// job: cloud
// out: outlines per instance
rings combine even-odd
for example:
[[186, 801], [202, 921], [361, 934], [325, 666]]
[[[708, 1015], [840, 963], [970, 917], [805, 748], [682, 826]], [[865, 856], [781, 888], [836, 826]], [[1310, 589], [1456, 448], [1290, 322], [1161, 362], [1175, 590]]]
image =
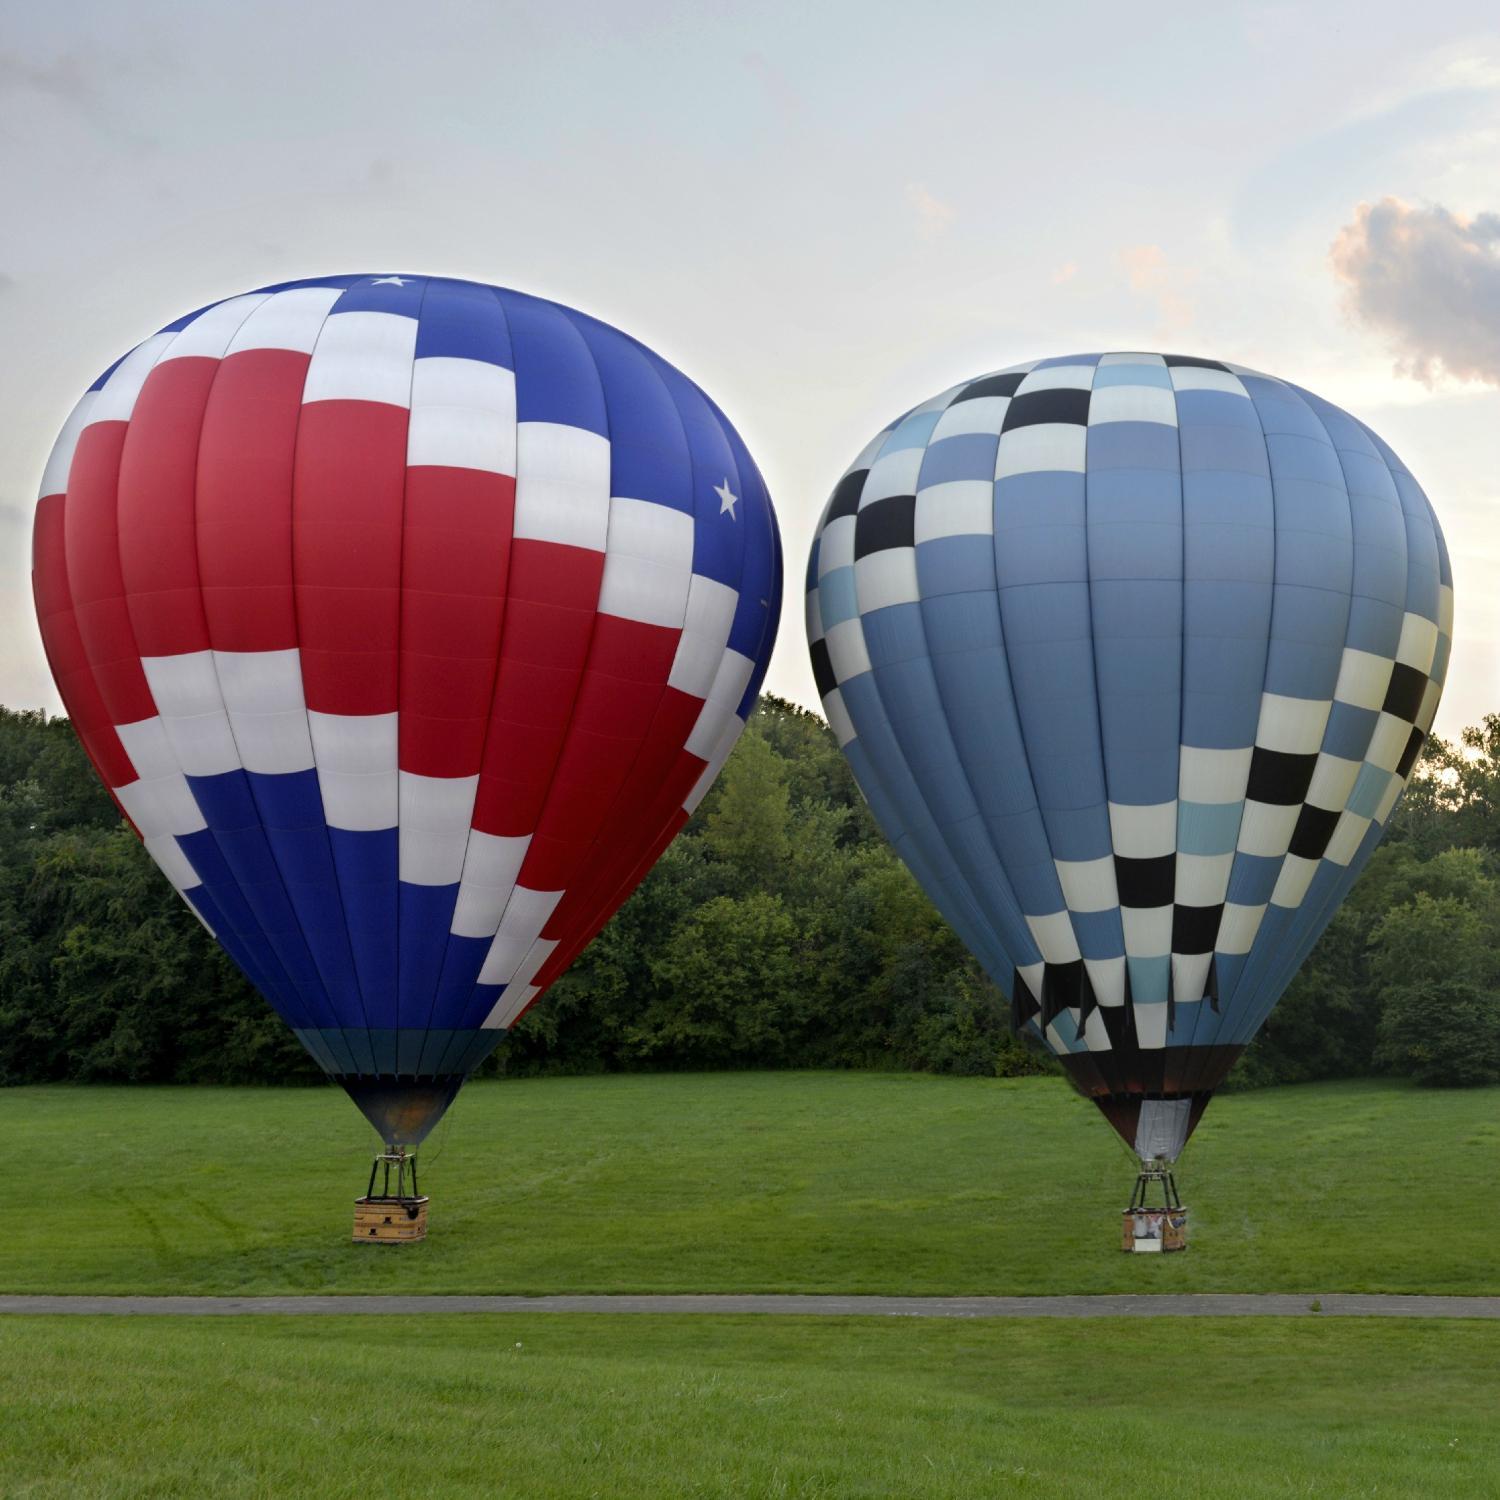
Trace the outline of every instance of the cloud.
[[950, 226], [955, 216], [955, 210], [951, 205], [937, 198], [922, 184], [912, 183], [907, 186], [906, 195], [909, 204], [916, 213], [918, 231], [922, 238], [931, 241], [940, 238]]
[[1397, 354], [1397, 372], [1431, 385], [1443, 374], [1461, 380], [1500, 385], [1500, 214], [1488, 212], [1466, 218], [1437, 205], [1417, 208], [1389, 196], [1376, 204], [1360, 203], [1353, 221], [1340, 231], [1330, 251], [1335, 275], [1345, 284], [1347, 306], [1355, 319], [1384, 334]]
[[1124, 247], [1118, 256], [1126, 271], [1131, 291], [1154, 300], [1161, 323], [1161, 333], [1169, 335], [1185, 331], [1193, 323], [1193, 305], [1184, 294], [1185, 287], [1196, 279], [1196, 273], [1169, 267], [1165, 251], [1157, 243]]
[[804, 107], [803, 97], [780, 70], [763, 52], [752, 50], [742, 54], [742, 64], [758, 81], [770, 99], [788, 115], [800, 113]]
[[[125, 123], [134, 89], [145, 86], [156, 87], [172, 72], [167, 58], [146, 53], [131, 54], [84, 44], [43, 61], [14, 50], [0, 50], [0, 101], [22, 99], [26, 94], [41, 96], [82, 119], [94, 129], [141, 151], [155, 149], [158, 143]], [[122, 93], [128, 108], [119, 107]]]
[[1065, 284], [1076, 276], [1079, 268], [1076, 262], [1068, 262], [1055, 269], [1051, 274], [1050, 280], [1053, 285]]

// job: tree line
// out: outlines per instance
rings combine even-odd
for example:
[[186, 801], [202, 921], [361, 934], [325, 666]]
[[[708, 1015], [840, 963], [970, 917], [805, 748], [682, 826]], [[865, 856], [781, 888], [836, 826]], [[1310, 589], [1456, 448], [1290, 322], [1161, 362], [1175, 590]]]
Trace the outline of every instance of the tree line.
[[[962, 947], [881, 837], [823, 720], [784, 700], [764, 698], [712, 791], [639, 889], [485, 1066], [513, 1073], [754, 1067], [885, 1068], [1002, 1076], [1049, 1070], [1051, 1061], [1009, 1035], [1009, 1003]], [[66, 722], [31, 709], [0, 711], [0, 1084], [70, 1081], [279, 1082], [322, 1075], [168, 887], [99, 784]], [[1436, 1086], [1500, 1082], [1500, 715], [1489, 715], [1454, 744], [1432, 739], [1381, 847], [1231, 1079], [1238, 1086], [1390, 1072]]]

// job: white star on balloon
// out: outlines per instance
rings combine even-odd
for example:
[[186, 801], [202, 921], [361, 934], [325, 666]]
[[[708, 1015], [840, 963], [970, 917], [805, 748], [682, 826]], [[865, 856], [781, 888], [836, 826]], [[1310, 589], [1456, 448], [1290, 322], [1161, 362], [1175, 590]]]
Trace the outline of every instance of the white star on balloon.
[[731, 490], [726, 477], [721, 485], [714, 488], [714, 493], [718, 495], [721, 501], [720, 514], [729, 513], [732, 519], [737, 520], [737, 515], [735, 508], [739, 498]]
[[406, 279], [398, 276], [388, 276], [390, 277], [374, 278], [371, 284], [375, 286], [384, 285], [394, 285], [402, 288], [406, 283]]

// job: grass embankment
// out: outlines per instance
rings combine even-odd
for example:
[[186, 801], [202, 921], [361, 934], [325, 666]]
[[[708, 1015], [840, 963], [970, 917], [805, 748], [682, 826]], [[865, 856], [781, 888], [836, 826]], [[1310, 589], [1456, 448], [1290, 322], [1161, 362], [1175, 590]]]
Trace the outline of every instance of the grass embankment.
[[0, 1091], [0, 1132], [13, 1149], [4, 1170], [11, 1214], [0, 1253], [0, 1290], [45, 1292], [297, 1292], [796, 1291], [936, 1294], [1143, 1291], [1343, 1291], [1500, 1292], [1500, 1090], [1437, 1092], [1375, 1082], [1284, 1088], [1218, 1099], [1186, 1153], [1180, 1176], [1192, 1213], [1194, 1246], [1185, 1256], [1129, 1258], [1117, 1250], [1117, 1216], [1134, 1178], [1129, 1157], [1094, 1109], [1051, 1078], [1008, 1081], [877, 1074], [765, 1073], [482, 1082], [469, 1086], [423, 1157], [423, 1188], [433, 1196], [430, 1240], [418, 1246], [370, 1247], [348, 1242], [352, 1198], [364, 1187], [373, 1138], [343, 1095], [332, 1089], [29, 1088]]
[[14, 1319], [0, 1320], [0, 1407], [5, 1411], [3, 1493], [27, 1497], [372, 1496], [650, 1497], [934, 1497], [1174, 1494], [1253, 1500], [1298, 1496], [1491, 1496], [1500, 1484], [1500, 1431], [1494, 1421], [1500, 1324], [1354, 1320], [952, 1321], [531, 1316], [462, 1318]]

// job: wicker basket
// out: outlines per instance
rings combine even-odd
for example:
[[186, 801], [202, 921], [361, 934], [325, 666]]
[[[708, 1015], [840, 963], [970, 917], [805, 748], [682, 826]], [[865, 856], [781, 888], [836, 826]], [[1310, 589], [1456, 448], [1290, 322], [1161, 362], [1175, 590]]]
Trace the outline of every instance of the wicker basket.
[[367, 1196], [356, 1200], [353, 1224], [353, 1239], [360, 1243], [392, 1243], [424, 1240], [427, 1232], [428, 1197], [404, 1198]]

